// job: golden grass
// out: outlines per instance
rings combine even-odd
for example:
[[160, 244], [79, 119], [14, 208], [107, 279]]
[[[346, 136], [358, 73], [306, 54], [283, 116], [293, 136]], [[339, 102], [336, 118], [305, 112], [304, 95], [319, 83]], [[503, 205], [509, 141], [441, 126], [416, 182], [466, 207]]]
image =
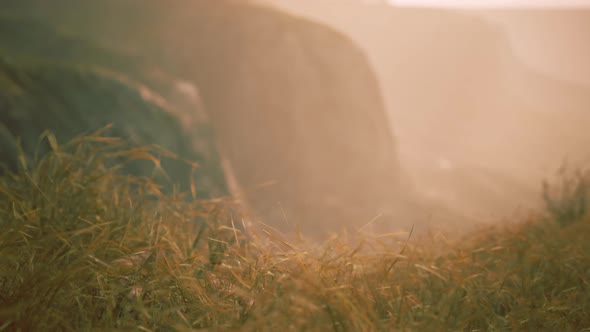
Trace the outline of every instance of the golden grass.
[[298, 242], [290, 243], [273, 231], [250, 228], [223, 200], [203, 201], [188, 199], [181, 194], [164, 196], [151, 180], [120, 175], [117, 165], [107, 162], [114, 155], [120, 156], [123, 150], [133, 159], [133, 149], [124, 150], [119, 140], [94, 135], [78, 139], [63, 147], [50, 139], [54, 151], [36, 163], [0, 178], [0, 331], [59, 330], [69, 331], [102, 330], [182, 331], [186, 330], [303, 331], [590, 331], [590, 221], [586, 215], [577, 214], [575, 222], [564, 223], [540, 217], [518, 225], [490, 228], [471, 234], [451, 243], [438, 238], [420, 242], [389, 236], [364, 239], [355, 243], [336, 237], [320, 245]]

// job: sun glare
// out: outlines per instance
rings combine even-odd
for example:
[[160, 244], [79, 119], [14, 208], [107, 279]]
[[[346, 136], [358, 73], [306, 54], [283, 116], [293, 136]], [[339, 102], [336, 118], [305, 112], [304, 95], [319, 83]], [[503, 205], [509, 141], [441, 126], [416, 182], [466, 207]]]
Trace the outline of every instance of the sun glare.
[[480, 7], [478, 8], [485, 7], [590, 7], [590, 0], [510, 0], [388, 0], [389, 3], [396, 6], [413, 6], [436, 7]]

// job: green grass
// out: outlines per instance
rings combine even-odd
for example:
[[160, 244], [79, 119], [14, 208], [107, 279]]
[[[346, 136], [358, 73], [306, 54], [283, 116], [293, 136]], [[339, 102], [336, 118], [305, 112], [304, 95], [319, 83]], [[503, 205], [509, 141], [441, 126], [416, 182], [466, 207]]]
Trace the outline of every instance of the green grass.
[[[185, 109], [177, 108], [154, 92], [141, 84], [103, 68], [68, 64], [56, 64], [42, 60], [34, 61], [24, 61], [17, 57], [7, 57], [0, 52], [0, 174], [4, 167], [12, 170], [16, 168], [14, 160], [16, 142], [19, 138], [26, 157], [31, 160], [36, 151], [41, 154], [49, 150], [49, 144], [38, 144], [40, 134], [48, 129], [61, 141], [68, 141], [81, 133], [89, 133], [109, 125], [106, 134], [124, 138], [136, 145], [152, 144], [168, 149], [181, 158], [197, 162], [200, 166], [194, 173], [201, 195], [209, 197], [223, 196], [228, 193], [216, 148], [213, 128], [209, 123], [197, 121], [189, 116], [190, 120], [182, 122], [189, 112], [196, 112], [195, 108], [189, 107]], [[153, 151], [159, 156], [171, 179], [170, 184], [184, 184], [193, 170], [190, 164]], [[149, 175], [152, 169], [150, 164], [139, 159], [126, 164], [127, 173]], [[3, 21], [0, 16], [0, 30]], [[189, 190], [184, 185], [182, 190]]]
[[[579, 206], [588, 204], [585, 190], [558, 190], [560, 186], [546, 186], [547, 212], [516, 225], [487, 228], [450, 241], [440, 233], [428, 240], [388, 235], [349, 242], [344, 234], [320, 245], [297, 241], [289, 242], [272, 231], [244, 224], [229, 200], [186, 199], [191, 193], [164, 196], [150, 179], [119, 175], [119, 166], [110, 159], [124, 155], [129, 158], [146, 157], [134, 149], [124, 149], [119, 140], [96, 135], [81, 138], [59, 147], [49, 135], [53, 151], [32, 165], [22, 164], [18, 172], [0, 177], [0, 330], [18, 331], [41, 330], [104, 330], [183, 331], [193, 329], [271, 331], [590, 331], [590, 221], [583, 208], [570, 215], [561, 213], [573, 201]], [[580, 173], [577, 184], [585, 183], [586, 176]], [[554, 187], [561, 195], [550, 194]]]

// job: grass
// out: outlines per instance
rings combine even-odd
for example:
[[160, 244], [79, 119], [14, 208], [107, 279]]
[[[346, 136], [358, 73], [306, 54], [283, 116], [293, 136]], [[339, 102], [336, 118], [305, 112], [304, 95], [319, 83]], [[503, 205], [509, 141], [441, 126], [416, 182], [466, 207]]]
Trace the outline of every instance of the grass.
[[[38, 144], [39, 135], [46, 129], [51, 130], [59, 141], [69, 141], [82, 131], [91, 132], [112, 124], [107, 130], [108, 135], [123, 137], [137, 145], [152, 144], [173, 150], [178, 156], [198, 162], [200, 166], [196, 171], [186, 163], [174, 158], [161, 157], [161, 161], [171, 178], [168, 184], [187, 183], [192, 170], [199, 186], [199, 192], [204, 198], [228, 193], [216, 148], [213, 129], [209, 123], [190, 120], [184, 121], [187, 112], [195, 111], [194, 105], [177, 108], [155, 92], [121, 74], [110, 72], [105, 68], [86, 66], [74, 63], [60, 64], [48, 62], [43, 59], [26, 61], [18, 57], [3, 56], [0, 49], [0, 147], [0, 167], [5, 166], [12, 170], [17, 168], [14, 162], [16, 139], [20, 136], [22, 148], [28, 152], [34, 151], [45, 152], [51, 149], [48, 144]], [[134, 160], [125, 166], [136, 174], [150, 175], [152, 166], [143, 160]], [[0, 30], [3, 23], [0, 15]]]
[[[122, 175], [111, 159], [123, 155], [137, 159], [137, 150], [124, 148], [119, 140], [91, 134], [60, 147], [48, 134], [53, 151], [30, 166], [24, 159], [18, 172], [0, 177], [0, 331], [59, 330], [68, 331], [97, 330], [186, 331], [190, 330], [307, 331], [590, 331], [590, 220], [581, 207], [589, 203], [585, 190], [570, 190], [588, 179], [580, 172], [576, 184], [546, 186], [547, 212], [517, 225], [490, 227], [451, 241], [438, 234], [426, 242], [392, 235], [349, 241], [345, 234], [320, 244], [286, 240], [269, 228], [263, 229], [243, 223], [228, 199], [200, 200], [188, 193], [163, 195], [151, 179]], [[573, 201], [576, 213], [555, 212], [568, 210]]]

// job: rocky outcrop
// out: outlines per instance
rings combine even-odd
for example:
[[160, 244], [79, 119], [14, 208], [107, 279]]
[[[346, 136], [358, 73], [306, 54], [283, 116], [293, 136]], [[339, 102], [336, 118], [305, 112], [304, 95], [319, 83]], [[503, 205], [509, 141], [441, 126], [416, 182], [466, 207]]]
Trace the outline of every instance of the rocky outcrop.
[[162, 66], [168, 73], [196, 85], [216, 133], [220, 149], [232, 168], [235, 179], [254, 214], [275, 225], [299, 224], [305, 233], [314, 233], [322, 229], [334, 229], [344, 225], [362, 226], [383, 211], [394, 211], [393, 205], [399, 204], [402, 181], [393, 137], [375, 76], [363, 52], [345, 36], [329, 28], [306, 19], [291, 16], [269, 8], [240, 1], [179, 1], [172, 7], [157, 1], [111, 1], [87, 2], [56, 0], [50, 4], [40, 1], [16, 1], [10, 10], [15, 14], [32, 16], [128, 54], [139, 55]]

